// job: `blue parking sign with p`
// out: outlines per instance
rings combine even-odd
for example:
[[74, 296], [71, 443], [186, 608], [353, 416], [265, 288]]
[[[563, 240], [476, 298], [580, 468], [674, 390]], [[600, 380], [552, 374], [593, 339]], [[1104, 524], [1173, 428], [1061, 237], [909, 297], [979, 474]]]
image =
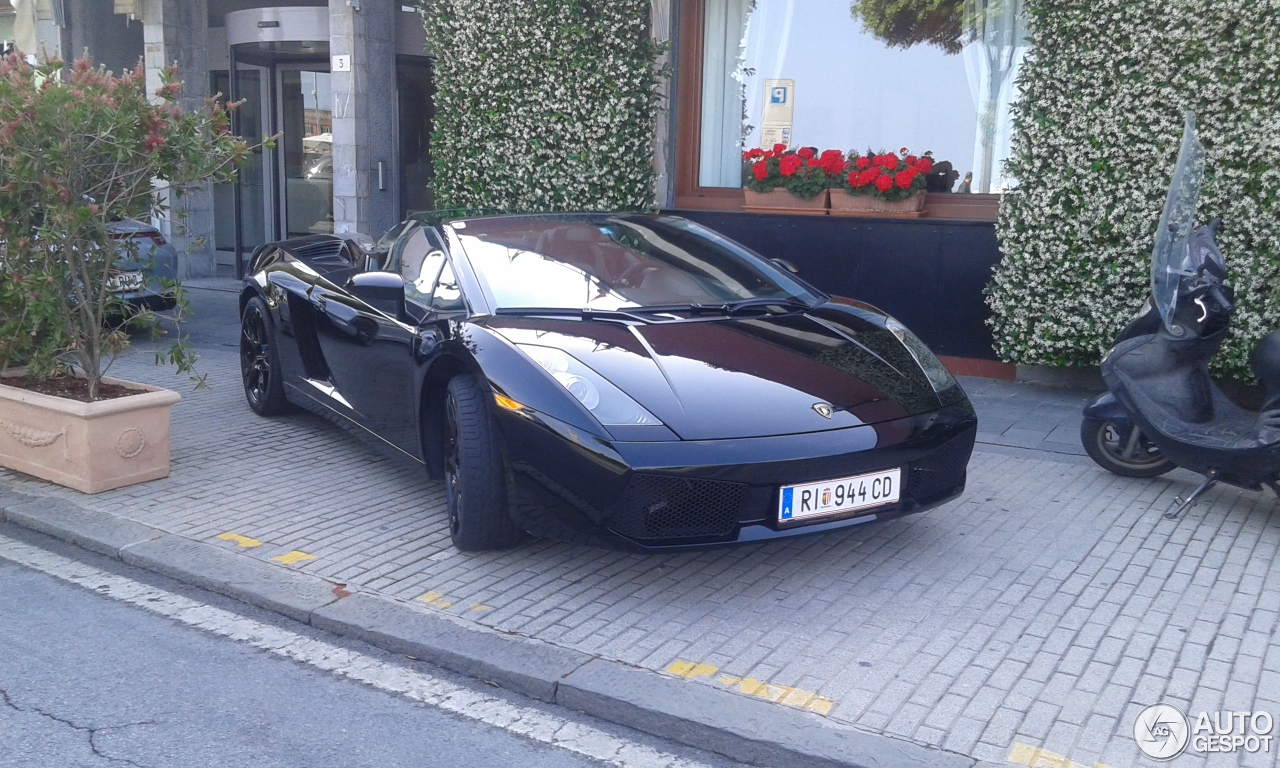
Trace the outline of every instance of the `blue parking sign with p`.
[[771, 89], [770, 102], [773, 104], [786, 104], [788, 97], [788, 86], [776, 86]]

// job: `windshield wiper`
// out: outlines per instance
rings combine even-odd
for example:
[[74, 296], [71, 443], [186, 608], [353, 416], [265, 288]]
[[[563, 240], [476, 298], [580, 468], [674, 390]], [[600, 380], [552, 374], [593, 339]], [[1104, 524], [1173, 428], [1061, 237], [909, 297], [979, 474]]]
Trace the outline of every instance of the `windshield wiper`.
[[569, 317], [587, 320], [597, 320], [648, 323], [652, 320], [627, 310], [611, 310], [587, 308], [543, 307], [514, 307], [512, 308], [500, 308], [494, 311], [494, 315], [507, 316], [532, 316]]
[[628, 311], [637, 313], [656, 314], [682, 312], [697, 314], [725, 314], [729, 312], [730, 308], [728, 304], [713, 304], [687, 303], [685, 304], [653, 305], [632, 308]]
[[644, 306], [621, 309], [569, 308], [563, 307], [514, 307], [497, 309], [493, 314], [504, 316], [530, 316], [569, 317], [587, 320], [651, 323], [655, 322], [653, 315], [677, 313], [687, 313], [695, 315], [714, 315], [731, 316], [745, 310], [756, 308], [781, 307], [788, 313], [809, 310], [812, 306], [792, 298], [752, 298], [717, 304], [694, 303]]
[[780, 307], [785, 308], [787, 313], [808, 311], [813, 308], [808, 304], [793, 298], [752, 298], [727, 303], [723, 306], [730, 315], [746, 309], [757, 308]]
[[696, 303], [638, 307], [629, 310], [630, 312], [652, 314], [683, 312], [695, 314], [708, 314], [733, 315], [745, 310], [756, 308], [781, 307], [787, 312], [808, 311], [812, 306], [792, 298], [750, 298], [717, 304], [706, 304]]

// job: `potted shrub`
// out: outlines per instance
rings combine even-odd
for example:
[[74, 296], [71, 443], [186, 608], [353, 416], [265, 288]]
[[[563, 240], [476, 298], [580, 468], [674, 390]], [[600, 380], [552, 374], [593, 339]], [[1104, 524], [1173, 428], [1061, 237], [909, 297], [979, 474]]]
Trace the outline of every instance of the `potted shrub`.
[[934, 165], [930, 151], [919, 157], [911, 154], [907, 148], [902, 148], [899, 153], [868, 151], [866, 155], [850, 154], [848, 170], [831, 193], [830, 205], [832, 215], [843, 215], [914, 218], [923, 215], [927, 175]]
[[[158, 187], [178, 196], [195, 183], [230, 180], [235, 164], [249, 155], [245, 142], [229, 134], [227, 108], [210, 99], [203, 111], [183, 112], [176, 103], [181, 89], [175, 69], [166, 70], [155, 98], [148, 99], [142, 67], [118, 77], [81, 59], [64, 73], [59, 60], [29, 66], [18, 52], [0, 58], [0, 465], [92, 493], [169, 474], [169, 408], [181, 398], [174, 392], [105, 377], [112, 360], [130, 343], [126, 328], [148, 320], [148, 309], [119, 301], [116, 293], [131, 276], [121, 274], [118, 264], [137, 259], [136, 240], [118, 235], [120, 222], [159, 214], [163, 204]], [[195, 357], [180, 337], [156, 356], [188, 372]], [[176, 282], [170, 290], [182, 301]]]
[[827, 205], [827, 190], [843, 173], [845, 162], [842, 151], [827, 150], [819, 154], [816, 148], [807, 147], [791, 150], [779, 143], [770, 150], [758, 148], [743, 152], [743, 180], [745, 200], [744, 210], [754, 212], [780, 212], [825, 215]]

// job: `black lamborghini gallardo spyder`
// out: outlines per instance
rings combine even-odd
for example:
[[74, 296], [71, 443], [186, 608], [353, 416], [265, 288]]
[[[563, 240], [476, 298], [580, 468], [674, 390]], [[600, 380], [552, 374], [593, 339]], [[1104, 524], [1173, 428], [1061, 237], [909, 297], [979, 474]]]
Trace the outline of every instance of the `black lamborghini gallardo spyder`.
[[462, 551], [511, 547], [528, 534], [635, 550], [692, 548], [831, 531], [920, 511], [956, 498], [964, 489], [977, 418], [961, 386], [914, 334], [873, 306], [824, 294], [797, 277], [787, 263], [764, 258], [706, 228], [678, 217], [631, 214], [547, 214], [404, 222], [370, 250], [336, 236], [313, 236], [269, 244], [254, 256], [241, 298], [241, 367], [249, 406], [266, 417], [296, 405], [337, 420], [444, 479], [452, 541]]

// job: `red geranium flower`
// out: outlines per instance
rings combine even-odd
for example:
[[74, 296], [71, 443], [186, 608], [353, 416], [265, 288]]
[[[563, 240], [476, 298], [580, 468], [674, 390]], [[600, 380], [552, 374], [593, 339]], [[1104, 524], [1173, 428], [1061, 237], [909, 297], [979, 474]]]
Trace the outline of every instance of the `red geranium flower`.
[[858, 186], [865, 186], [874, 182], [881, 176], [879, 167], [872, 167], [859, 173], [859, 182]]
[[811, 168], [822, 168], [824, 164], [823, 161], [815, 157], [810, 157], [805, 161], [807, 166]]
[[890, 153], [886, 153], [880, 157], [881, 162], [880, 164], [885, 170], [890, 171], [896, 170], [899, 166], [899, 160], [897, 156]]
[[758, 161], [752, 165], [752, 171], [754, 176], [758, 182], [763, 182], [768, 176], [768, 171], [767, 164], [763, 161]]
[[931, 170], [932, 166], [932, 160], [928, 157], [923, 157], [918, 160], [915, 167], [920, 173], [928, 174]]
[[848, 166], [839, 152], [829, 155], [825, 155], [818, 160], [825, 173], [831, 176], [835, 176], [843, 172]]
[[907, 189], [912, 185], [914, 177], [912, 173], [908, 171], [902, 171], [897, 173], [893, 180], [900, 189]]
[[888, 192], [893, 187], [894, 183], [892, 177], [885, 175], [875, 178], [875, 185], [878, 190], [883, 193]]
[[779, 169], [781, 174], [785, 177], [792, 177], [805, 161], [799, 155], [793, 154], [782, 156], [780, 162]]
[[801, 147], [797, 152], [798, 155], [806, 160], [811, 159], [815, 157], [815, 150], [810, 147]]
[[917, 161], [917, 157], [913, 155], [908, 154], [904, 160], [905, 165], [909, 166], [913, 166]]
[[862, 175], [856, 171], [851, 171], [847, 177], [847, 181], [850, 187], [856, 188], [865, 186], [866, 182], [862, 179]]
[[772, 149], [775, 154], [780, 154], [786, 151], [787, 148], [785, 144], [777, 143], [773, 145]]
[[750, 152], [750, 156], [753, 158], [758, 158], [764, 156], [764, 151], [760, 148], [753, 148]]
[[871, 166], [872, 160], [864, 156], [859, 156], [855, 162], [855, 167], [859, 170], [866, 170]]

